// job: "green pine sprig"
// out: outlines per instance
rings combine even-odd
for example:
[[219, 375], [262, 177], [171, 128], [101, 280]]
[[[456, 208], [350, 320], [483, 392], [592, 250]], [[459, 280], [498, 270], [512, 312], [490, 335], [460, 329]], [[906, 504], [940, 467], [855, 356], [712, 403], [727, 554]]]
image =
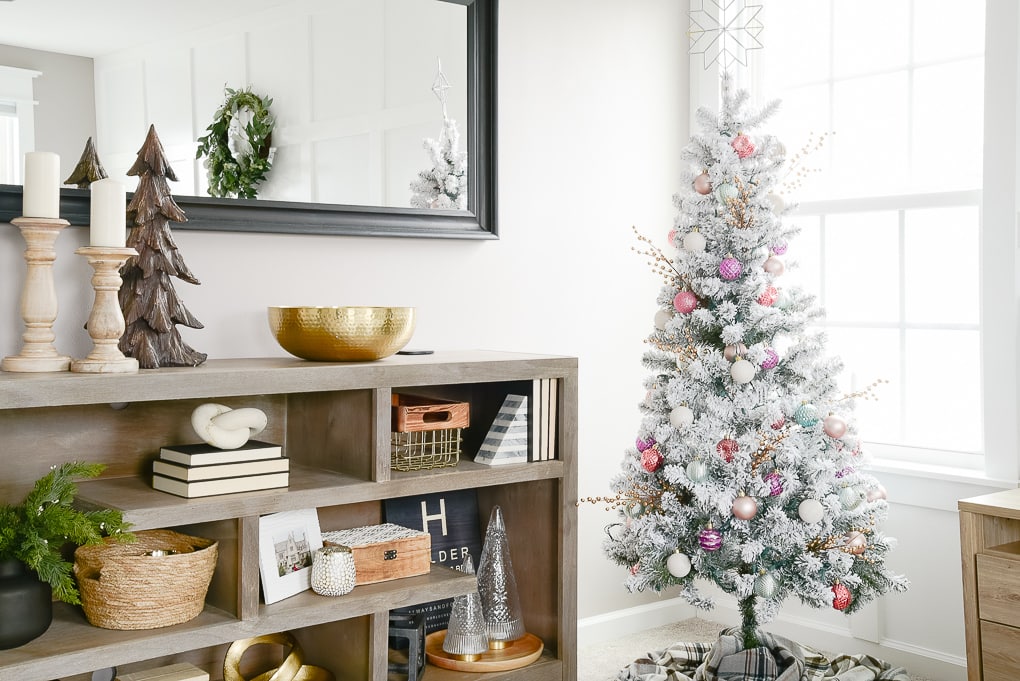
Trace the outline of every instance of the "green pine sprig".
[[55, 597], [62, 601], [73, 604], [80, 604], [79, 592], [72, 575], [72, 564], [63, 558], [62, 548], [69, 543], [78, 546], [102, 543], [104, 535], [112, 537], [119, 541], [132, 541], [135, 537], [127, 531], [131, 524], [124, 521], [121, 512], [113, 509], [79, 510], [72, 505], [77, 493], [76, 479], [97, 477], [106, 467], [102, 463], [69, 462], [51, 468], [50, 472], [37, 481], [21, 503], [0, 505], [0, 559], [16, 559], [22, 561], [44, 581], [51, 585]]
[[[256, 198], [259, 185], [265, 181], [272, 164], [270, 152], [270, 139], [276, 122], [269, 110], [274, 100], [253, 93], [250, 88], [239, 90], [225, 88], [226, 99], [214, 115], [214, 120], [207, 128], [207, 134], [199, 138], [196, 158], [207, 157], [206, 162], [210, 196], [218, 197]], [[252, 120], [245, 126], [245, 133], [253, 151], [239, 159], [234, 157], [229, 148], [229, 125], [243, 107], [252, 111]]]

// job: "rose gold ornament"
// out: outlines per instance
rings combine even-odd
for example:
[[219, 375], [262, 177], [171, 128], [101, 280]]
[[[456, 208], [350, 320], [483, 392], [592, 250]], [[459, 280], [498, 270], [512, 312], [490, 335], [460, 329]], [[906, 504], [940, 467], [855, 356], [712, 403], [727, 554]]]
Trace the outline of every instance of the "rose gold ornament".
[[845, 420], [838, 416], [830, 413], [823, 421], [823, 429], [826, 434], [835, 439], [843, 438], [847, 430], [847, 425]]
[[747, 496], [738, 496], [734, 501], [732, 507], [732, 512], [735, 517], [742, 520], [750, 520], [758, 513], [758, 506], [757, 502], [753, 497]]
[[693, 186], [695, 191], [702, 195], [709, 195], [712, 191], [712, 184], [708, 175], [707, 172], [703, 172], [694, 179]]
[[769, 256], [763, 264], [763, 269], [769, 273], [776, 277], [781, 276], [785, 271], [785, 266], [782, 261], [774, 256]]
[[745, 344], [741, 343], [734, 345], [727, 345], [724, 350], [724, 358], [729, 361], [734, 361], [737, 357], [746, 354], [748, 349]]
[[868, 489], [867, 494], [867, 500], [870, 502], [887, 499], [887, 492], [883, 485], [877, 483], [876, 486]]
[[864, 553], [867, 545], [867, 539], [865, 534], [859, 531], [851, 531], [845, 535], [845, 543], [844, 547], [845, 551], [853, 555], [860, 555]]

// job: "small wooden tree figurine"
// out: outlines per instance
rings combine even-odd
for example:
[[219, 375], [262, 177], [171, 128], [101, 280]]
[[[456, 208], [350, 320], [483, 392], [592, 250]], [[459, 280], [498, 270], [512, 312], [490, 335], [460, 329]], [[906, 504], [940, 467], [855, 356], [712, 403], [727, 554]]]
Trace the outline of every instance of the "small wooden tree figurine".
[[120, 304], [125, 318], [126, 330], [118, 345], [124, 354], [137, 359], [141, 368], [157, 368], [163, 366], [196, 366], [206, 361], [207, 355], [196, 351], [183, 341], [175, 325], [182, 324], [191, 328], [203, 328], [202, 324], [185, 308], [173, 286], [171, 276], [196, 285], [200, 283], [185, 264], [172, 237], [170, 222], [186, 222], [186, 216], [173, 199], [166, 180], [178, 181], [168, 162], [154, 127], [150, 125], [147, 137], [127, 175], [139, 176], [138, 186], [126, 209], [131, 226], [126, 245], [136, 249], [139, 255], [130, 257], [121, 270], [123, 285], [120, 291]]
[[76, 184], [78, 189], [88, 189], [92, 182], [109, 177], [108, 176], [99, 158], [93, 143], [92, 137], [89, 137], [79, 161], [69, 177], [65, 180], [64, 184]]

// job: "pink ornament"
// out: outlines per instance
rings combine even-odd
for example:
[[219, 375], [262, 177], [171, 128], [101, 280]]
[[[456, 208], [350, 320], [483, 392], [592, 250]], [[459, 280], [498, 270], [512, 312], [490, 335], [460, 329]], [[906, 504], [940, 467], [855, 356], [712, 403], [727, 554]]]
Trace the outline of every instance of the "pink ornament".
[[846, 476], [855, 472], [855, 468], [851, 466], [848, 466], [836, 472], [835, 476], [838, 480]]
[[718, 550], [722, 544], [722, 534], [714, 528], [709, 527], [699, 532], [699, 544], [703, 550], [710, 552]]
[[632, 576], [637, 574], [639, 570], [640, 564], [641, 563], [635, 563], [630, 567], [629, 571]]
[[737, 496], [732, 505], [732, 512], [735, 517], [742, 520], [750, 520], [758, 513], [758, 505], [756, 501], [752, 496]]
[[771, 306], [778, 300], [779, 294], [778, 290], [773, 286], [769, 285], [765, 290], [758, 298], [757, 301], [760, 305], [767, 306]]
[[675, 228], [671, 228], [668, 233], [667, 240], [669, 244], [673, 245], [677, 234], [677, 230]]
[[771, 424], [771, 428], [774, 430], [779, 430], [784, 427], [785, 423], [785, 417], [781, 416], [778, 420]]
[[846, 609], [852, 601], [852, 596], [848, 588], [844, 584], [838, 583], [832, 586], [833, 600], [833, 607], [836, 609], [841, 611]]
[[847, 425], [845, 420], [838, 416], [831, 414], [826, 416], [823, 422], [823, 429], [826, 434], [835, 439], [838, 439], [844, 436], [847, 430]]
[[788, 244], [784, 241], [779, 241], [771, 247], [771, 253], [775, 255], [782, 255], [786, 253], [788, 249]]
[[720, 262], [719, 269], [720, 276], [725, 280], [731, 281], [737, 279], [742, 272], [742, 265], [739, 261], [732, 257], [727, 257]]
[[636, 446], [639, 452], [643, 452], [650, 447], [656, 444], [655, 439], [650, 437], [647, 440], [640, 437], [636, 438]]
[[739, 450], [738, 442], [730, 438], [726, 438], [717, 442], [716, 450], [719, 455], [728, 463], [732, 462], [734, 456]]
[[697, 297], [691, 292], [686, 290], [682, 290], [675, 295], [673, 303], [674, 307], [679, 313], [684, 314], [690, 313], [692, 311], [697, 307], [698, 302]]
[[785, 271], [785, 266], [781, 260], [773, 256], [769, 256], [763, 264], [763, 269], [774, 276], [781, 276]]
[[770, 485], [770, 496], [779, 496], [783, 491], [783, 487], [781, 475], [776, 471], [774, 471], [765, 476], [764, 480]]
[[664, 458], [657, 445], [652, 445], [641, 454], [641, 465], [649, 472], [655, 472], [660, 467], [664, 460]]
[[707, 195], [712, 192], [712, 185], [709, 176], [705, 171], [695, 178], [693, 185], [694, 189], [698, 194]]
[[777, 353], [772, 348], [767, 348], [765, 352], [765, 357], [760, 365], [763, 370], [770, 370], [774, 368], [778, 365], [779, 357]]
[[737, 154], [738, 158], [744, 159], [752, 155], [755, 150], [755, 146], [749, 137], [741, 133], [731, 141], [731, 145]]

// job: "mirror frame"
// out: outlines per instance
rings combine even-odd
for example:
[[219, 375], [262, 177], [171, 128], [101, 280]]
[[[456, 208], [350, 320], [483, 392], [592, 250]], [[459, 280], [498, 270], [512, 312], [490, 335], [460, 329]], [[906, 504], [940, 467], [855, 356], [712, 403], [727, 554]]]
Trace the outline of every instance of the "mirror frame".
[[[498, 0], [439, 0], [467, 6], [468, 90], [468, 119], [465, 126], [469, 167], [468, 207], [466, 211], [347, 205], [185, 196], [173, 196], [176, 202], [184, 211], [189, 221], [173, 224], [174, 229], [238, 232], [471, 239], [497, 239], [497, 44]], [[61, 188], [60, 215], [74, 225], [88, 225], [90, 220], [89, 190]], [[20, 216], [22, 204], [22, 186], [0, 184], [0, 221], [9, 221]]]

